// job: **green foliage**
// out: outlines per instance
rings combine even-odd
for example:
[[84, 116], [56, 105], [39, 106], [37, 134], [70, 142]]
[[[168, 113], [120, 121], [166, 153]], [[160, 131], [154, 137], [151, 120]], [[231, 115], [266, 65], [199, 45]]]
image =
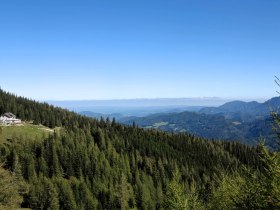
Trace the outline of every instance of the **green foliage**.
[[70, 185], [69, 184], [67, 180], [60, 178], [56, 178], [55, 181], [58, 191], [59, 205], [61, 210], [76, 210], [77, 208], [77, 206], [75, 198], [72, 190]]
[[29, 192], [25, 192], [22, 207], [37, 209], [71, 209], [75, 210], [102, 209], [203, 209], [203, 204], [207, 202], [213, 190], [219, 183], [215, 177], [219, 177], [227, 171], [239, 173], [241, 168], [245, 166], [256, 170], [263, 165], [257, 154], [257, 149], [233, 142], [209, 141], [186, 134], [174, 134], [151, 130], [140, 129], [136, 126], [125, 126], [114, 121], [101, 119], [100, 121], [78, 115], [72, 112], [12, 95], [0, 90], [0, 99], [4, 102], [0, 106], [1, 113], [9, 111], [14, 113], [24, 120], [33, 120], [37, 123], [52, 127], [63, 126], [62, 132], [53, 132], [48, 135], [35, 137], [28, 133], [18, 136], [11, 136], [9, 141], [0, 141], [0, 160], [5, 161], [5, 170], [16, 171], [19, 164], [24, 180], [30, 184]]
[[230, 210], [232, 209], [236, 209], [235, 203], [240, 202], [239, 200], [240, 194], [245, 185], [245, 180], [239, 174], [235, 174], [233, 175], [223, 175], [220, 181], [219, 180], [219, 185], [217, 189], [215, 190], [211, 196], [211, 198], [208, 203], [208, 209], [217, 210], [222, 210], [226, 209]]
[[41, 176], [37, 177], [33, 179], [30, 183], [30, 187], [29, 198], [30, 207], [34, 209], [59, 209], [59, 206], [58, 193], [54, 185], [51, 181], [51, 180], [45, 177]]
[[194, 183], [191, 184], [193, 185], [191, 185], [186, 197], [187, 208], [185, 209], [192, 210], [204, 210], [205, 208], [204, 204], [200, 198], [199, 197], [196, 187], [195, 188]]
[[237, 205], [241, 208], [266, 209], [280, 209], [280, 164], [279, 153], [275, 152], [269, 152], [262, 143], [259, 145], [261, 161], [263, 166], [262, 168], [262, 173], [258, 173], [252, 174], [248, 177], [244, 186], [242, 190], [244, 194], [240, 201]]
[[280, 209], [280, 168], [279, 153], [275, 152], [269, 152], [262, 143], [259, 146], [259, 153], [262, 165], [261, 171], [246, 170], [244, 175], [236, 174], [233, 176], [224, 176], [221, 181], [218, 188], [213, 193], [208, 206], [209, 209], [249, 209], [264, 210], [269, 209], [273, 210]]
[[118, 193], [117, 195], [119, 199], [119, 203], [122, 210], [125, 210], [130, 209], [129, 204], [129, 200], [131, 199], [133, 200], [132, 194], [133, 196], [133, 190], [132, 186], [128, 183], [127, 184], [127, 179], [123, 173], [122, 172], [119, 188]]
[[24, 181], [21, 175], [21, 172], [19, 166], [16, 166], [15, 170], [14, 172], [10, 172], [6, 170], [1, 166], [0, 169], [0, 209], [11, 208], [15, 208], [20, 207], [21, 204], [23, 200], [23, 197], [27, 191], [28, 186]]
[[167, 186], [165, 195], [164, 204], [164, 208], [167, 210], [185, 210], [187, 207], [187, 200], [186, 196], [184, 192], [183, 186], [180, 182], [179, 172], [177, 168], [176, 168], [175, 172], [171, 181]]
[[174, 173], [173, 174], [173, 178], [169, 184], [167, 185], [164, 200], [164, 209], [169, 210], [203, 210], [204, 206], [199, 198], [197, 194], [197, 192], [193, 182], [188, 192], [184, 189], [184, 185], [180, 180], [180, 174], [177, 168], [176, 168]]

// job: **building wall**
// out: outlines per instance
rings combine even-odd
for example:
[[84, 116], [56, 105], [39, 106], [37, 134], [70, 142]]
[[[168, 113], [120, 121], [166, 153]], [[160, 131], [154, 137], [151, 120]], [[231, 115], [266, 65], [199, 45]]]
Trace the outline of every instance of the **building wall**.
[[3, 118], [1, 115], [0, 120], [0, 124], [5, 125], [16, 124], [20, 124], [21, 122], [21, 120], [20, 119], [12, 118], [8, 118], [4, 116]]

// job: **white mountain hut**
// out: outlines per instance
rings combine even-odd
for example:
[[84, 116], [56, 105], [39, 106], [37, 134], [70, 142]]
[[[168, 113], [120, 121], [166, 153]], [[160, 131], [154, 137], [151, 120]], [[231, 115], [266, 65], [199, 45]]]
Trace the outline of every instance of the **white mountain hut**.
[[8, 125], [21, 124], [21, 120], [16, 118], [17, 117], [13, 114], [8, 112], [9, 113], [5, 113], [0, 116], [0, 125]]

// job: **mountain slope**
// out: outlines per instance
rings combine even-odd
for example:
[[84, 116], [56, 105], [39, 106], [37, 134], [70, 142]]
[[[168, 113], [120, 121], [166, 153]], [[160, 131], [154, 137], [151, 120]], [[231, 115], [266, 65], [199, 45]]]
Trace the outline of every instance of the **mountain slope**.
[[36, 138], [40, 139], [49, 135], [49, 134], [54, 132], [54, 129], [49, 129], [48, 127], [36, 125], [28, 124], [22, 124], [24, 125], [16, 126], [1, 126], [0, 124], [0, 143], [8, 142], [6, 141], [17, 138], [20, 139], [21, 137], [26, 135], [32, 138]]
[[132, 124], [134, 123], [142, 127], [147, 128], [152, 128], [159, 129], [165, 131], [179, 133], [185, 132], [190, 133], [194, 135], [210, 139], [219, 139], [232, 141], [235, 140], [244, 143], [252, 145], [256, 145], [259, 141], [261, 137], [266, 138], [266, 142], [269, 147], [274, 148], [276, 147], [274, 140], [276, 136], [273, 130], [272, 131], [274, 120], [269, 117], [263, 119], [259, 119], [249, 122], [242, 122], [241, 120], [237, 121], [237, 119], [228, 119], [224, 116], [220, 114], [201, 114], [189, 112], [184, 112], [180, 113], [170, 113], [166, 114], [164, 113], [152, 115], [146, 117], [138, 118], [133, 118], [126, 120], [121, 121], [126, 124]]
[[258, 167], [259, 163], [256, 149], [234, 142], [209, 141], [186, 134], [173, 134], [157, 131], [149, 131], [132, 126], [124, 126], [114, 121], [95, 120], [58, 108], [19, 97], [0, 90], [0, 111], [5, 112], [9, 111], [14, 113], [22, 119], [29, 120], [33, 119], [35, 123], [45, 124], [51, 127], [60, 126], [64, 128], [64, 132], [60, 133], [55, 132], [51, 135], [37, 139], [27, 135], [20, 136], [20, 141], [11, 141], [11, 144], [0, 143], [0, 161], [5, 163], [4, 168], [11, 171], [15, 174], [22, 175], [24, 179], [30, 186], [29, 191], [19, 194], [25, 198], [21, 206], [36, 209], [118, 209], [122, 208], [157, 209], [162, 208], [164, 204], [164, 193], [172, 179], [173, 171], [179, 170], [181, 186], [186, 190], [192, 186], [196, 186], [195, 190], [200, 198], [206, 201], [212, 191], [219, 181], [217, 178], [228, 171], [239, 171], [243, 166]]

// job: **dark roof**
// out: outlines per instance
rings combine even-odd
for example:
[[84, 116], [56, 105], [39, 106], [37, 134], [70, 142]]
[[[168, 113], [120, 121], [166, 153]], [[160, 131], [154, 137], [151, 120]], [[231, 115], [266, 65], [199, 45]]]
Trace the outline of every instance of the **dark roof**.
[[7, 113], [5, 113], [1, 115], [2, 117], [15, 118], [17, 117], [13, 114], [9, 112]]

